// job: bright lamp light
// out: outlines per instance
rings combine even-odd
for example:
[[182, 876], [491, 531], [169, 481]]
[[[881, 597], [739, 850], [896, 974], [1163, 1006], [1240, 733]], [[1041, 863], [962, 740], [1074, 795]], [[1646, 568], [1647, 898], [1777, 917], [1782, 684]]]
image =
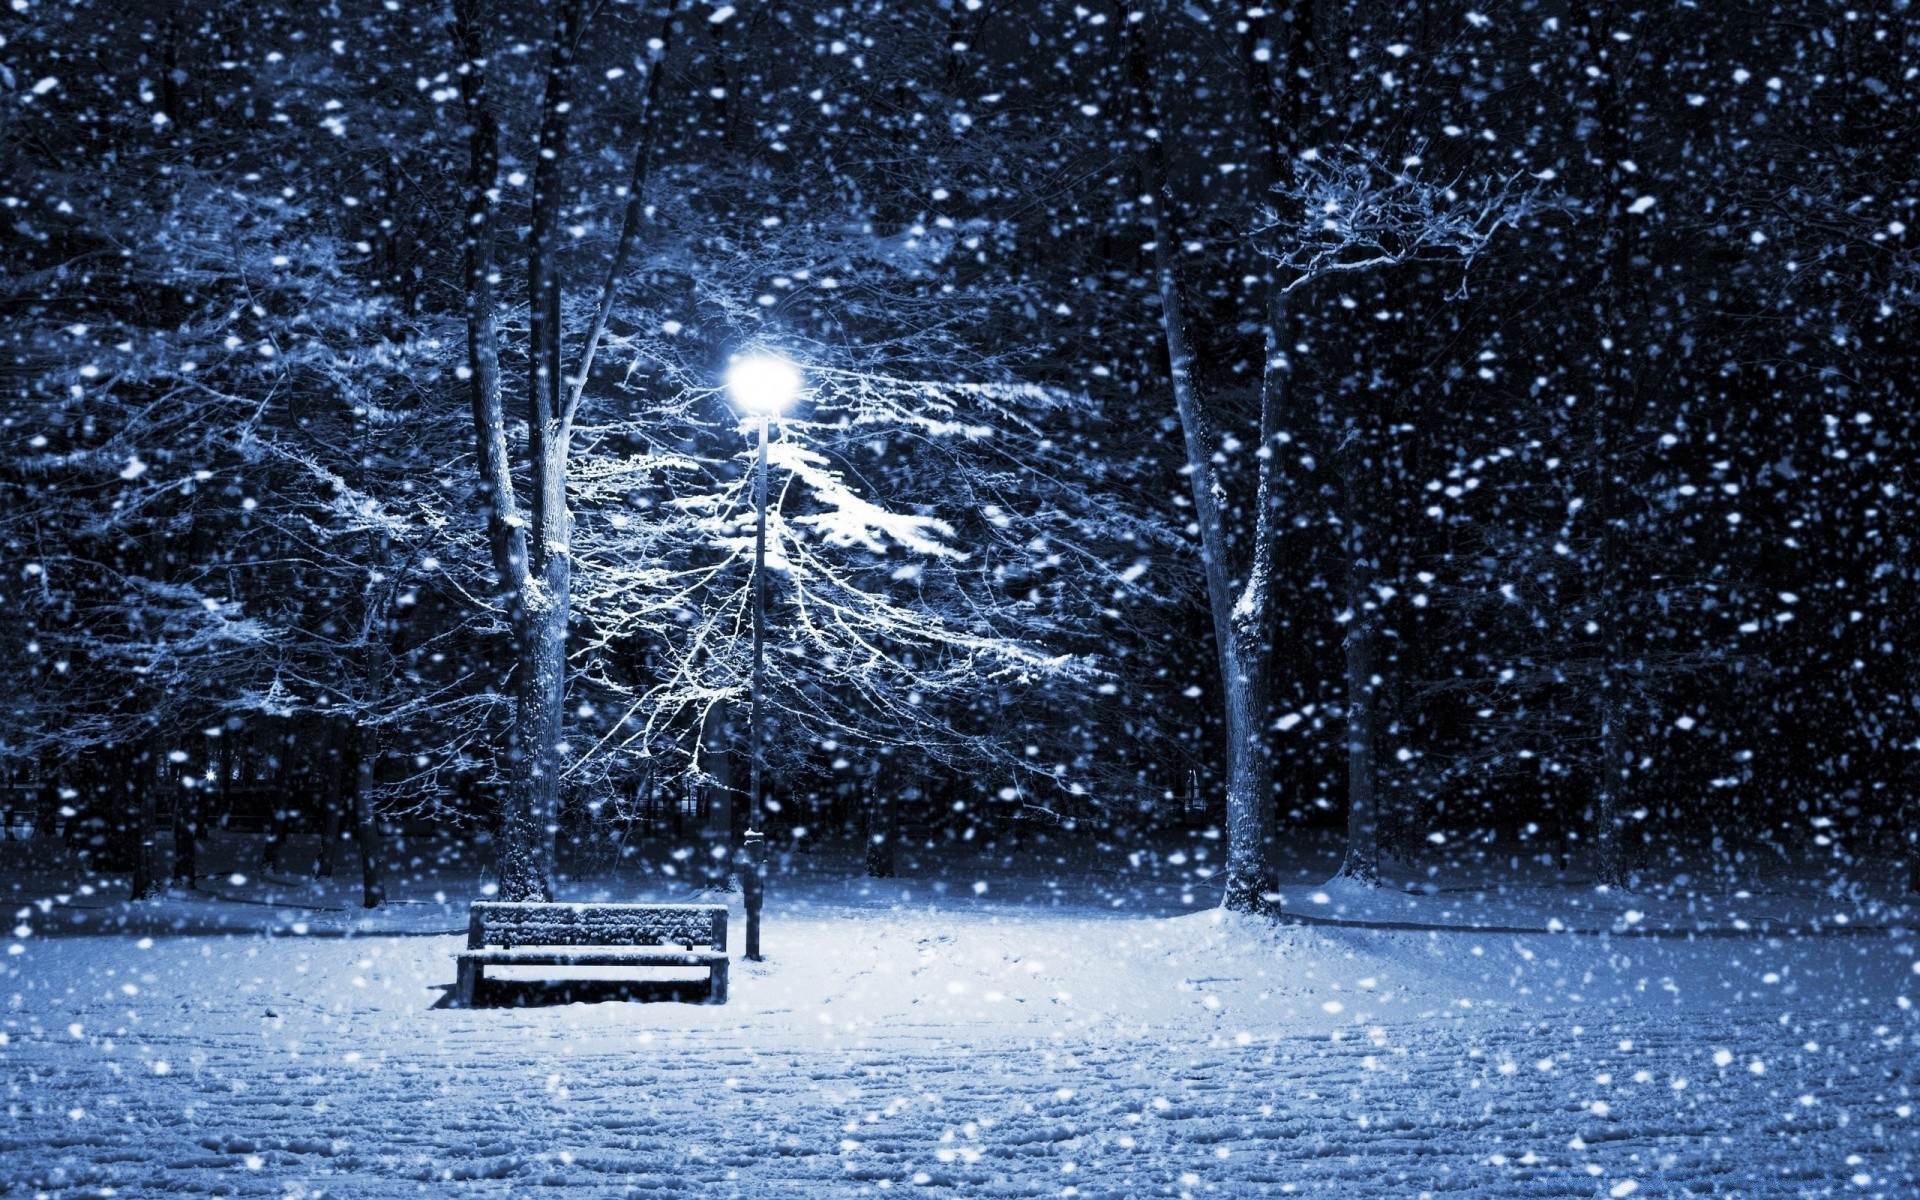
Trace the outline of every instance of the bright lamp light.
[[747, 412], [763, 415], [776, 415], [784, 411], [802, 391], [802, 381], [799, 369], [787, 359], [774, 355], [762, 354], [735, 358], [727, 370], [725, 385], [735, 404]]

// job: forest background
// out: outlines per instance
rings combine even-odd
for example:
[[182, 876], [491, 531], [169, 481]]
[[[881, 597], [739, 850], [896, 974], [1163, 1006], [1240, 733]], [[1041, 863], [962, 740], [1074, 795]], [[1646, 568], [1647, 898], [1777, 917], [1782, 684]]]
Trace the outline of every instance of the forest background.
[[1532, 839], [1626, 885], [1684, 845], [1736, 853], [1811, 837], [1896, 849], [1915, 828], [1913, 405], [1920, 32], [1907, 5], [1478, 3], [899, 3], [190, 4], [17, 0], [0, 19], [0, 313], [0, 636], [9, 668], [0, 745], [8, 802], [153, 891], [155, 830], [172, 828], [173, 875], [192, 881], [194, 839], [222, 817], [322, 831], [319, 871], [356, 837], [372, 905], [383, 829], [422, 827], [500, 839], [508, 894], [550, 892], [559, 848], [628, 836], [673, 814], [739, 824], [752, 433], [719, 386], [731, 355], [775, 351], [801, 364], [808, 394], [774, 431], [770, 765], [776, 840], [848, 823], [881, 840], [901, 812], [963, 838], [1019, 818], [1109, 835], [1206, 812], [1226, 830], [1228, 903], [1257, 908], [1288, 829], [1344, 824], [1353, 876], [1464, 838]]

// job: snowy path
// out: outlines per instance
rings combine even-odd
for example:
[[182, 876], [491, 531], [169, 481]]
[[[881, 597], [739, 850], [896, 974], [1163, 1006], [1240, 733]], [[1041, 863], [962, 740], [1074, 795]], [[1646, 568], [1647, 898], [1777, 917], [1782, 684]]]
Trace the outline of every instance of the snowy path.
[[740, 970], [727, 1008], [614, 1002], [465, 1012], [432, 1007], [450, 978], [447, 939], [172, 939], [141, 948], [131, 937], [42, 940], [11, 960], [0, 1067], [8, 1112], [0, 1131], [0, 1194], [391, 1196], [411, 1193], [837, 1196], [906, 1188], [953, 1195], [1654, 1196], [1913, 1196], [1920, 1193], [1914, 1010], [1897, 1002], [1915, 987], [1910, 941], [1756, 945], [1750, 979], [1726, 943], [1651, 948], [1580, 942], [1218, 928], [1201, 916], [1173, 921], [986, 921], [903, 913], [783, 926], [784, 959]]

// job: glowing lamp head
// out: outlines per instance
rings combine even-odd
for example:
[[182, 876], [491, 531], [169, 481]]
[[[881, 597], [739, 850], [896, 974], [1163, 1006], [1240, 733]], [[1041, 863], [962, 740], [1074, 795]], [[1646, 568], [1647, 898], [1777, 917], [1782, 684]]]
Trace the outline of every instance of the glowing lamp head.
[[802, 378], [795, 364], [779, 356], [762, 354], [735, 358], [726, 372], [725, 385], [735, 404], [743, 411], [757, 415], [772, 416], [784, 412], [798, 396], [802, 389]]

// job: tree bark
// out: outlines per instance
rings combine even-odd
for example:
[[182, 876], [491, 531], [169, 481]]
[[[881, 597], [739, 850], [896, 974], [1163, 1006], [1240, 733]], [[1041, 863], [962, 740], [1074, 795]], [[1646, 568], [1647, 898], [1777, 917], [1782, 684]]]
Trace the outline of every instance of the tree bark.
[[510, 692], [514, 706], [508, 733], [509, 780], [500, 833], [499, 896], [506, 900], [551, 899], [570, 578], [565, 504], [564, 444], [555, 445], [560, 386], [558, 314], [560, 295], [552, 263], [559, 160], [564, 146], [577, 4], [568, 0], [557, 6], [534, 183], [532, 235], [529, 240], [530, 342], [529, 432], [534, 500], [531, 524], [520, 512], [509, 461], [499, 365], [499, 333], [491, 284], [494, 271], [493, 197], [497, 192], [499, 131], [486, 86], [483, 0], [456, 0], [454, 30], [469, 140], [468, 209], [465, 247], [469, 376], [482, 488], [486, 494], [491, 547], [513, 638]]
[[566, 585], [565, 568], [552, 568], [542, 581], [546, 586], [528, 596], [521, 609], [516, 650], [513, 729], [509, 741], [510, 772], [501, 840], [500, 897], [507, 900], [551, 900], [556, 847], [565, 659]]
[[573, 67], [583, 5], [575, 0], [563, 0], [555, 6], [539, 138], [533, 175], [527, 268], [529, 317], [528, 442], [532, 468], [530, 506], [530, 573], [518, 599], [514, 750], [521, 756], [509, 786], [500, 889], [501, 899], [552, 900], [564, 720], [565, 654], [571, 587], [571, 520], [566, 493], [569, 431], [564, 416], [560, 279], [556, 261], [558, 218], [564, 202], [559, 177], [570, 122]]
[[[1371, 885], [1378, 881], [1380, 821], [1376, 754], [1379, 720], [1376, 674], [1378, 629], [1372, 588], [1377, 569], [1368, 544], [1369, 491], [1364, 416], [1356, 413], [1348, 430], [1348, 445], [1342, 448], [1342, 518], [1346, 535], [1348, 623], [1344, 639], [1348, 777], [1347, 848], [1341, 874]], [[1315, 3], [1299, 0], [1281, 14], [1269, 9], [1248, 24], [1248, 64], [1256, 121], [1264, 136], [1261, 181], [1269, 188], [1290, 184], [1308, 118], [1308, 100], [1319, 101], [1314, 75]], [[1269, 519], [1258, 535], [1265, 541], [1278, 538], [1277, 423], [1281, 397], [1289, 397], [1299, 339], [1297, 318], [1280, 272], [1267, 273], [1267, 356], [1263, 400], [1262, 515]]]
[[[1227, 564], [1230, 549], [1218, 500], [1222, 493], [1208, 448], [1214, 440], [1196, 391], [1182, 299], [1166, 242], [1176, 233], [1156, 231], [1164, 331], [1169, 349], [1176, 405], [1181, 421], [1196, 515], [1201, 528], [1201, 554], [1207, 582], [1223, 698], [1226, 750], [1228, 859], [1223, 903], [1229, 908], [1250, 912], [1264, 908], [1275, 885], [1271, 762], [1265, 734], [1269, 697], [1263, 629], [1267, 618], [1266, 593], [1270, 556], [1260, 554], [1244, 590], [1236, 588]], [[1165, 204], [1165, 190], [1154, 207], [1158, 210]]]
[[469, 144], [464, 252], [469, 388], [476, 435], [476, 453], [491, 548], [502, 595], [512, 597], [524, 583], [527, 561], [525, 524], [518, 512], [506, 438], [499, 363], [499, 339], [493, 285], [495, 266], [495, 234], [492, 196], [498, 191], [499, 131], [487, 88], [486, 59], [481, 27], [486, 8], [484, 0], [455, 0], [455, 39], [462, 62], [459, 71]]
[[654, 127], [653, 118], [665, 72], [661, 65], [674, 25], [670, 14], [660, 27], [656, 48], [647, 64], [647, 80], [637, 117], [638, 131], [632, 155], [621, 229], [605, 276], [595, 318], [585, 338], [578, 367], [570, 382], [563, 421], [570, 428], [582, 398], [598, 347], [604, 335], [627, 266], [637, 242], [646, 211], [645, 196], [650, 167]]

